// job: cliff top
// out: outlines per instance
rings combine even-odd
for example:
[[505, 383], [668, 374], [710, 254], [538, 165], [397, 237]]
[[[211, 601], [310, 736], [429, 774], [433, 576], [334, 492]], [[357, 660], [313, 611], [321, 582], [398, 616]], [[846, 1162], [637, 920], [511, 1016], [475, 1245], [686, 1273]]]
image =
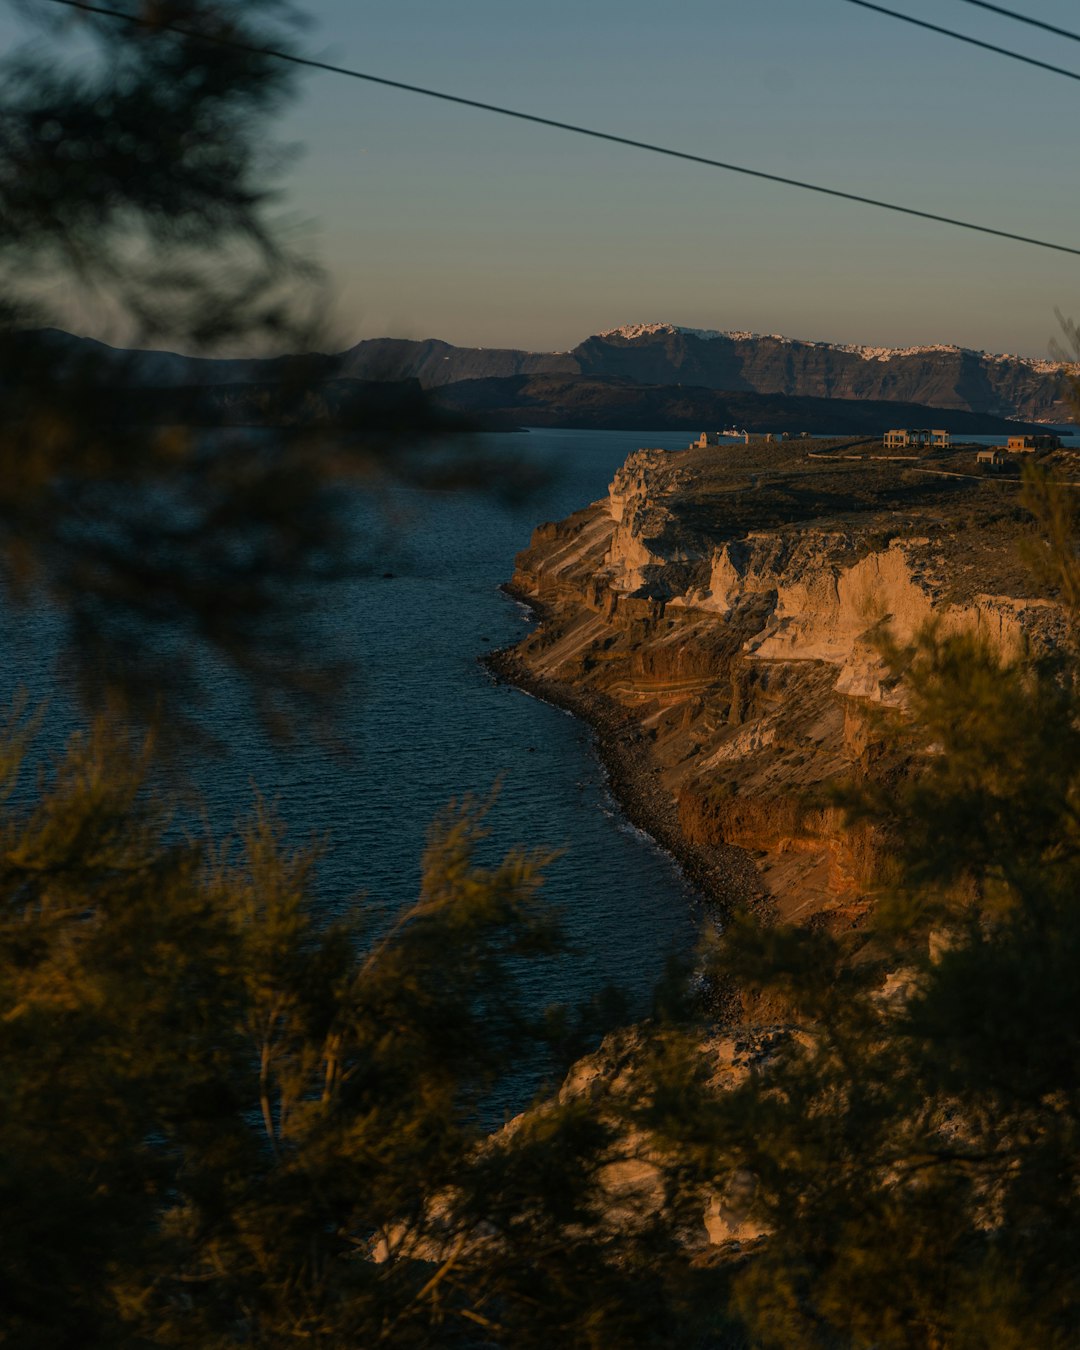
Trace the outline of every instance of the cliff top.
[[654, 500], [663, 495], [666, 537], [702, 558], [721, 543], [765, 532], [796, 536], [818, 533], [824, 547], [834, 535], [837, 547], [850, 558], [906, 539], [932, 553], [943, 571], [944, 584], [960, 599], [984, 590], [1022, 597], [1036, 594], [1033, 581], [1019, 555], [1018, 542], [1030, 532], [1030, 514], [1021, 506], [1018, 469], [1001, 475], [976, 473], [975, 446], [960, 446], [914, 461], [885, 455], [878, 440], [800, 441], [736, 444], [674, 453], [652, 452], [647, 495]]

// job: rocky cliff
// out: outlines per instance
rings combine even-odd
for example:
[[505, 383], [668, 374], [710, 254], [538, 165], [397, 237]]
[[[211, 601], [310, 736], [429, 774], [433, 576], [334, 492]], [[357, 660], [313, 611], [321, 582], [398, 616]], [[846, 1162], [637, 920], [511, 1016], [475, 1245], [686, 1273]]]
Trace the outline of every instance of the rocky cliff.
[[[1027, 527], [1013, 484], [943, 474], [940, 466], [859, 457], [843, 443], [788, 443], [672, 454], [645, 449], [631, 454], [602, 499], [561, 522], [540, 526], [517, 560], [513, 586], [541, 607], [542, 623], [514, 654], [527, 678], [587, 695], [628, 719], [640, 748], [639, 774], [674, 815], [683, 841], [705, 850], [733, 844], [753, 854], [762, 885], [781, 916], [841, 925], [856, 923], [866, 907], [877, 841], [845, 827], [826, 790], [838, 778], [904, 772], [903, 756], [882, 737], [877, 711], [903, 703], [904, 693], [880, 657], [876, 637], [884, 627], [904, 643], [932, 618], [946, 631], [979, 633], [1006, 657], [1061, 640], [1064, 620], [1057, 605], [1034, 591], [1014, 548]], [[959, 450], [948, 473], [962, 473], [964, 452]]]

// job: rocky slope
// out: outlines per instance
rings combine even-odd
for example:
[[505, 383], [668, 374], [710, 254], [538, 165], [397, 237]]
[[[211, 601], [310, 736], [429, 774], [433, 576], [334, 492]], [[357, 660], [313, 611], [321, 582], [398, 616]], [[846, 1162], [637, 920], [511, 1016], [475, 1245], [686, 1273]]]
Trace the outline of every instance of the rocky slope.
[[[877, 711], [904, 699], [876, 652], [874, 631], [884, 624], [903, 642], [933, 616], [946, 630], [979, 632], [1005, 656], [1060, 640], [1064, 623], [1058, 606], [1035, 593], [1013, 547], [1026, 528], [1014, 484], [941, 474], [946, 462], [915, 465], [876, 458], [851, 445], [802, 442], [671, 454], [643, 449], [629, 456], [604, 498], [558, 523], [542, 525], [517, 561], [512, 587], [541, 607], [542, 623], [511, 656], [511, 675], [586, 701], [582, 709], [638, 746], [630, 804], [658, 800], [662, 828], [674, 816], [682, 848], [710, 859], [728, 844], [750, 851], [770, 902], [783, 917], [842, 926], [857, 923], [866, 906], [876, 841], [845, 829], [825, 790], [837, 778], [898, 772], [903, 766], [882, 738]], [[970, 452], [957, 451], [945, 472], [973, 471]]]

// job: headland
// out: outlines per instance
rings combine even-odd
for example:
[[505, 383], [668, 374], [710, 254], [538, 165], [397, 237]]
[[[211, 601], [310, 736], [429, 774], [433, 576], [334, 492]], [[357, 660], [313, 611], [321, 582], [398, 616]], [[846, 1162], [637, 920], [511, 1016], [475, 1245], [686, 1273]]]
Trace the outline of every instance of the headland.
[[[1064, 614], [1030, 577], [1016, 546], [1030, 530], [1014, 463], [988, 464], [973, 445], [890, 455], [877, 443], [848, 439], [733, 442], [672, 453], [642, 448], [629, 456], [604, 497], [560, 521], [539, 526], [518, 558], [509, 591], [535, 608], [539, 623], [523, 643], [490, 659], [495, 673], [581, 716], [594, 727], [613, 790], [631, 819], [671, 852], [719, 909], [749, 902], [781, 919], [841, 929], [858, 926], [869, 907], [876, 842], [864, 828], [850, 826], [830, 795], [836, 781], [888, 779], [908, 769], [880, 722], [882, 711], [903, 706], [904, 692], [882, 660], [877, 637], [885, 627], [903, 644], [932, 619], [946, 632], [975, 631], [1004, 656], [1052, 645], [1063, 637]], [[1059, 449], [1048, 457], [1064, 477], [1080, 478], [1075, 452]]]

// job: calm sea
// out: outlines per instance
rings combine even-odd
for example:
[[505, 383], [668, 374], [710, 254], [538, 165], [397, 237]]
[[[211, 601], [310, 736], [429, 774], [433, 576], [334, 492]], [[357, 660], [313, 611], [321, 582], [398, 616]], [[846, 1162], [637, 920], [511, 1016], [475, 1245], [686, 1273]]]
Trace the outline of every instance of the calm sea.
[[[562, 711], [493, 680], [477, 661], [484, 651], [519, 640], [533, 620], [499, 589], [537, 522], [559, 518], [601, 496], [626, 455], [642, 444], [682, 449], [687, 433], [538, 431], [480, 437], [480, 450], [511, 465], [526, 459], [552, 472], [551, 481], [519, 506], [509, 507], [479, 494], [396, 491], [377, 513], [361, 506], [372, 574], [328, 591], [314, 627], [355, 662], [360, 678], [345, 692], [342, 727], [352, 754], [337, 758], [306, 742], [284, 749], [267, 744], [225, 682], [215, 705], [212, 728], [228, 747], [225, 757], [195, 771], [211, 824], [223, 832], [249, 807], [256, 789], [273, 802], [297, 844], [319, 834], [328, 845], [320, 870], [318, 902], [328, 913], [370, 900], [398, 908], [416, 896], [425, 836], [433, 817], [451, 799], [498, 792], [487, 818], [486, 860], [518, 844], [563, 850], [548, 870], [544, 895], [561, 913], [574, 950], [568, 956], [522, 968], [531, 1004], [581, 1003], [611, 982], [621, 986], [642, 1010], [670, 952], [692, 952], [700, 916], [695, 896], [671, 860], [625, 820], [608, 792], [589, 729]], [[7, 622], [9, 659], [0, 678], [0, 696], [22, 682], [38, 690], [46, 678], [50, 625], [37, 616]], [[500, 1095], [504, 1109], [520, 1108], [537, 1084], [535, 1066], [526, 1069]], [[68, 719], [56, 704], [53, 735]]]

